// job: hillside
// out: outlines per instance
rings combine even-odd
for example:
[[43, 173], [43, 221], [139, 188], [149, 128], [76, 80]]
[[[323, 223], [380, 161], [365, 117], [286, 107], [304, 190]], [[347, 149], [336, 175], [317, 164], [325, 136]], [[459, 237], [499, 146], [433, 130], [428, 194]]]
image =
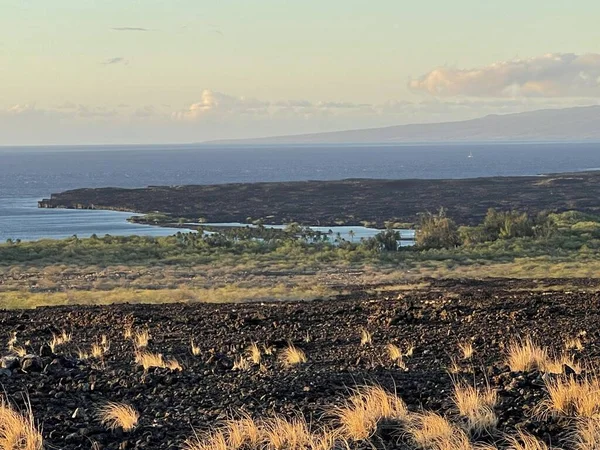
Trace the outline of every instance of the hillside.
[[397, 143], [438, 142], [465, 142], [469, 141], [482, 142], [513, 141], [532, 142], [581, 141], [600, 141], [600, 106], [589, 106], [563, 109], [552, 109], [504, 115], [490, 115], [480, 118], [463, 121], [427, 124], [415, 124], [378, 128], [286, 136], [269, 137], [254, 139], [216, 141], [212, 143], [233, 144], [308, 144], [327, 143], [331, 144], [354, 143]]

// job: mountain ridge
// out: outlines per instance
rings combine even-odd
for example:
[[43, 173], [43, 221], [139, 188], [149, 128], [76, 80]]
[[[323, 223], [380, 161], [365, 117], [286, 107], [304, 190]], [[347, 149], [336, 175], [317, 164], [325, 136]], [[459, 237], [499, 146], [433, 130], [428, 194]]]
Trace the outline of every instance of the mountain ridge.
[[255, 138], [214, 140], [206, 142], [212, 144], [363, 144], [406, 143], [465, 142], [473, 141], [482, 142], [547, 142], [570, 141], [600, 141], [600, 105], [556, 109], [545, 109], [509, 114], [491, 114], [478, 118], [459, 121], [449, 121], [437, 123], [421, 123], [372, 128]]

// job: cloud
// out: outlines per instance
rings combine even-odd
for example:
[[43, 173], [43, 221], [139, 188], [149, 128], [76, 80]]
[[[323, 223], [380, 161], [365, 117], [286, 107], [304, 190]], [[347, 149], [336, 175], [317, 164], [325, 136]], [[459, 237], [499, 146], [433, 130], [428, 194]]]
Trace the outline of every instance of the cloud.
[[112, 27], [111, 30], [115, 31], [134, 32], [146, 32], [151, 30], [145, 28], [139, 27]]
[[470, 97], [515, 97], [538, 97], [542, 98], [563, 97], [592, 97], [600, 95], [600, 54], [549, 53], [543, 56], [499, 62], [486, 66], [470, 69], [460, 69], [448, 67], [439, 67], [415, 79], [409, 81], [408, 88], [415, 92], [422, 92], [441, 97], [465, 96]]
[[254, 114], [265, 114], [268, 107], [269, 103], [250, 98], [242, 97], [236, 97], [221, 93], [208, 90], [203, 90], [199, 101], [190, 104], [186, 110], [174, 113], [173, 117], [177, 119], [195, 119], [209, 115]]
[[372, 108], [372, 105], [347, 102], [328, 102], [322, 101], [314, 103], [306, 100], [285, 100], [273, 102], [244, 97], [237, 97], [205, 89], [200, 96], [200, 101], [192, 103], [184, 110], [173, 113], [175, 119], [193, 120], [201, 118], [211, 117], [240, 115], [247, 116], [260, 116], [295, 115], [303, 117], [314, 115], [332, 114], [336, 111], [350, 112]]
[[127, 65], [130, 63], [129, 62], [126, 58], [120, 57], [113, 57], [115, 58], [110, 58], [104, 61], [102, 64], [106, 65], [110, 65], [121, 64]]
[[392, 101], [370, 104], [335, 101], [284, 100], [268, 101], [205, 90], [188, 106], [175, 111], [173, 106], [159, 104], [123, 105], [87, 105], [66, 100], [55, 105], [39, 105], [34, 101], [13, 105], [0, 106], [0, 145], [108, 143], [139, 143], [196, 142], [206, 140], [308, 133], [418, 123], [442, 122], [469, 119], [491, 114], [531, 111], [536, 109], [557, 108], [598, 104], [598, 98], [541, 98], [537, 97], [501, 98], [442, 98], [428, 97], [420, 101]]
[[21, 115], [28, 114], [36, 112], [36, 108], [35, 104], [17, 104], [12, 106], [7, 109], [7, 113], [11, 115]]

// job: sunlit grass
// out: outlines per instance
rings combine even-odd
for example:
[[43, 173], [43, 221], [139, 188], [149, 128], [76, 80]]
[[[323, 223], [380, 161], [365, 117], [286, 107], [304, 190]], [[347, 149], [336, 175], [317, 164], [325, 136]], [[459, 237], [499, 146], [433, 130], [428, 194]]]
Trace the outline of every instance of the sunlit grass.
[[120, 428], [127, 432], [132, 431], [137, 426], [139, 418], [139, 413], [130, 405], [114, 402], [110, 402], [99, 408], [98, 412], [98, 416], [102, 424], [106, 426], [109, 429], [113, 429]]
[[28, 410], [23, 414], [17, 411], [3, 400], [0, 400], [0, 450], [42, 450], [44, 447], [42, 434], [35, 423], [30, 404]]
[[285, 349], [283, 349], [279, 356], [280, 360], [285, 367], [290, 367], [298, 365], [307, 362], [307, 357], [304, 351], [290, 343]]

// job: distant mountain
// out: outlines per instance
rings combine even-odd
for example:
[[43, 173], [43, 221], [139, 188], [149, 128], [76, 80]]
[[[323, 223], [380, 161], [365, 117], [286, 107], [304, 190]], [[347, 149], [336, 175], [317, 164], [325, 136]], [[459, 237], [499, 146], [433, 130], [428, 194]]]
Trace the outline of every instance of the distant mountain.
[[480, 118], [463, 121], [426, 124], [415, 124], [368, 129], [248, 139], [214, 141], [211, 143], [228, 144], [287, 144], [386, 143], [459, 142], [474, 141], [478, 142], [511, 141], [546, 141], [600, 141], [600, 106], [589, 106], [563, 109], [552, 109], [502, 115], [490, 115]]

